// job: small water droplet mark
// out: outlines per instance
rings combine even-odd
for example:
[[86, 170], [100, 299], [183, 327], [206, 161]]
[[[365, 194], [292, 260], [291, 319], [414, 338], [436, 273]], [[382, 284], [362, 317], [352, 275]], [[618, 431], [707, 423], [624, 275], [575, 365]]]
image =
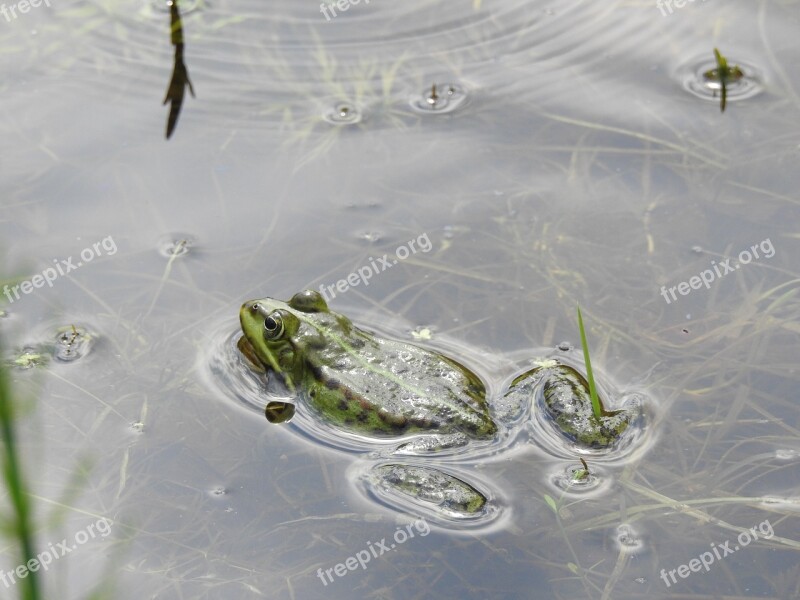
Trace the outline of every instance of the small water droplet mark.
[[563, 342], [559, 343], [557, 347], [559, 351], [565, 352], [569, 352], [573, 347], [571, 343], [567, 341], [561, 341]]
[[141, 421], [137, 421], [129, 424], [129, 429], [135, 433], [143, 433], [144, 427], [144, 423], [140, 422]]
[[[149, 0], [148, 7], [153, 12], [169, 14], [172, 6], [175, 0]], [[177, 4], [180, 11], [181, 15], [186, 15], [201, 8], [202, 0], [179, 0]]]
[[617, 527], [616, 536], [616, 540], [621, 550], [634, 551], [641, 549], [643, 546], [643, 542], [635, 530], [631, 525], [623, 523]]
[[158, 250], [161, 255], [167, 258], [171, 258], [186, 255], [195, 242], [192, 236], [180, 234], [171, 234], [161, 238], [158, 245]]
[[447, 83], [434, 83], [420, 94], [411, 99], [411, 107], [417, 112], [426, 114], [435, 113], [449, 113], [466, 104], [467, 95], [464, 89], [455, 84]]
[[83, 328], [71, 325], [69, 326], [60, 328], [57, 332], [55, 343], [54, 354], [55, 358], [63, 362], [72, 362], [86, 355], [90, 349], [93, 339], [91, 335]]
[[357, 237], [369, 243], [373, 244], [381, 240], [383, 236], [382, 232], [374, 231], [366, 231], [366, 232], [357, 233]]
[[702, 254], [704, 251], [702, 247], [698, 245], [696, 245], [691, 247], [691, 249], [693, 253], [698, 254]]
[[223, 486], [218, 486], [214, 488], [213, 488], [210, 493], [214, 496], [218, 496], [217, 497], [226, 495], [227, 491]]
[[328, 122], [335, 125], [349, 125], [359, 123], [362, 119], [362, 113], [355, 107], [346, 103], [338, 103], [330, 110], [323, 115], [323, 118]]

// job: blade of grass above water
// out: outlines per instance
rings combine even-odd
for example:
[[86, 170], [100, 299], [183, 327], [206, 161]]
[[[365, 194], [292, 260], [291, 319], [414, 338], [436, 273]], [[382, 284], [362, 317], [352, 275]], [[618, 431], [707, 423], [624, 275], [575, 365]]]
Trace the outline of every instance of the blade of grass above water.
[[586, 338], [582, 317], [579, 305], [577, 305], [577, 311], [579, 328], [587, 376], [594, 417], [598, 420], [605, 412], [600, 401], [596, 388], [590, 361], [588, 345]]
[[[35, 556], [30, 521], [30, 506], [23, 485], [21, 471], [16, 451], [15, 433], [13, 425], [14, 411], [11, 395], [9, 390], [5, 365], [0, 364], [0, 429], [2, 433], [4, 453], [3, 462], [3, 478], [8, 491], [13, 512], [12, 520], [12, 529], [20, 546], [21, 554], [21, 564], [26, 564], [29, 557]], [[38, 571], [29, 570], [27, 576], [20, 581], [21, 591], [21, 599], [26, 600], [39, 600]]]

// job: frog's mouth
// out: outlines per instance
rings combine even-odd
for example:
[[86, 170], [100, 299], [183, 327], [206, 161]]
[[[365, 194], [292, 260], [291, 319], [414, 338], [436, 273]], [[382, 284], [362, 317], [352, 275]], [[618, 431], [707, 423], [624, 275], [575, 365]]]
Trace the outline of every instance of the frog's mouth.
[[265, 364], [259, 357], [252, 343], [247, 339], [245, 335], [242, 335], [237, 342], [237, 347], [252, 369], [259, 373], [266, 374], [270, 371], [278, 375], [281, 379], [289, 391], [295, 393], [295, 387], [291, 377], [286, 374], [275, 361], [271, 353], [267, 354], [271, 364]]
[[237, 347], [244, 357], [245, 357], [252, 368], [260, 372], [265, 372], [265, 368], [261, 361], [258, 358], [253, 346], [246, 337], [247, 336], [241, 335], [237, 342]]

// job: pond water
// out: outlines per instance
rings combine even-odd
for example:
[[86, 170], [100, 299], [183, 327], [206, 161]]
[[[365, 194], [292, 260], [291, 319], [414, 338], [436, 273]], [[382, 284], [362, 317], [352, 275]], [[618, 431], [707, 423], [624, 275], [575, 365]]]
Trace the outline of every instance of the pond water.
[[[99, 585], [113, 598], [717, 598], [800, 598], [800, 424], [797, 395], [800, 108], [800, 5], [795, 1], [552, 2], [511, 0], [340, 0], [336, 3], [183, 0], [180, 15], [161, 2], [43, 0], [0, 13], [3, 105], [0, 216], [3, 298], [0, 328], [21, 410], [16, 423], [26, 482], [31, 487], [38, 552], [72, 539], [74, 548], [40, 573], [47, 597], [84, 598]], [[307, 413], [283, 425], [269, 424], [256, 407], [240, 402], [211, 364], [231, 347], [243, 301], [266, 296], [286, 300], [299, 290], [323, 288], [332, 308], [362, 325], [457, 356], [479, 372], [495, 396], [507, 375], [565, 343], [581, 348], [574, 308], [580, 303], [600, 384], [646, 397], [646, 427], [624, 455], [561, 454], [524, 442], [452, 467], [488, 488], [502, 514], [484, 527], [448, 527], [374, 500], [358, 480], [368, 455], [314, 437]], [[720, 111], [721, 85], [702, 74], [715, 68], [714, 47], [745, 75], [728, 86], [725, 112]], [[7, 574], [21, 559], [9, 538], [3, 541], [0, 568]], [[588, 461], [592, 483], [565, 485], [582, 456]]]

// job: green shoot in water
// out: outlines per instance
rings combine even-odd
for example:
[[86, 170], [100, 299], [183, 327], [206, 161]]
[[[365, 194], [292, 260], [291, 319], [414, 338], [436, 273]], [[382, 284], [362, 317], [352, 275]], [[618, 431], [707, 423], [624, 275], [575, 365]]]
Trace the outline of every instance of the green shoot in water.
[[727, 59], [721, 54], [717, 48], [714, 48], [714, 54], [717, 64], [717, 68], [705, 72], [704, 76], [707, 80], [719, 82], [721, 89], [721, 99], [720, 104], [721, 112], [725, 111], [727, 96], [727, 85], [736, 81], [744, 77], [743, 71], [737, 66], [730, 67], [727, 62]]
[[595, 384], [589, 354], [588, 344], [586, 338], [582, 317], [579, 305], [577, 307], [578, 321], [581, 339], [588, 382], [594, 417], [598, 419], [607, 413], [601, 403]]

